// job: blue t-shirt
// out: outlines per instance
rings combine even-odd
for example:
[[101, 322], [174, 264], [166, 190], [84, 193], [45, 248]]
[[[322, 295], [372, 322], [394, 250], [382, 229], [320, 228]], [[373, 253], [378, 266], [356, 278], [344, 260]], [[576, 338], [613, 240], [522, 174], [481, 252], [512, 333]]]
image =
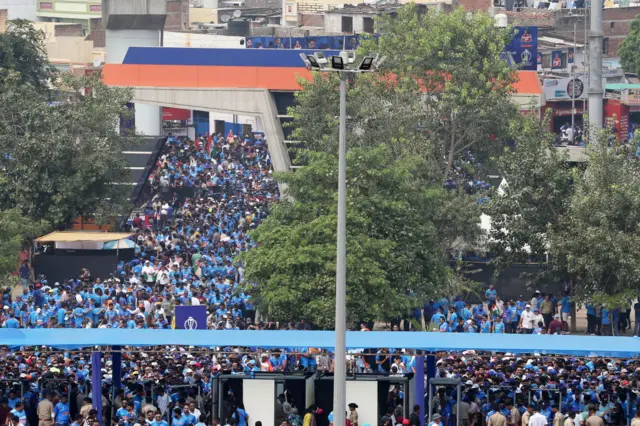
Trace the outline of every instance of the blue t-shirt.
[[494, 333], [504, 333], [504, 323], [502, 322], [496, 322], [494, 325]]
[[70, 423], [70, 413], [69, 404], [60, 402], [55, 406], [53, 411], [55, 415], [55, 423], [58, 424], [65, 424], [65, 425]]
[[[238, 408], [237, 410], [231, 417], [237, 420], [237, 426], [247, 426], [247, 423], [248, 415], [244, 409]], [[237, 419], [236, 416], [239, 412], [240, 418], [241, 419]]]

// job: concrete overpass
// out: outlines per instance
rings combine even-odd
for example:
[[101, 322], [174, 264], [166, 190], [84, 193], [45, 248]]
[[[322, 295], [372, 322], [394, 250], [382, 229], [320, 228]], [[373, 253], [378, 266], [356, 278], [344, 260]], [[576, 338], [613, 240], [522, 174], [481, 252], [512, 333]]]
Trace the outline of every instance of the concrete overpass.
[[289, 171], [291, 165], [281, 124], [278, 118], [277, 109], [273, 98], [267, 89], [238, 89], [216, 88], [201, 89], [172, 87], [135, 87], [133, 100], [135, 104], [140, 104], [199, 110], [255, 116], [262, 123], [274, 169], [278, 171]]

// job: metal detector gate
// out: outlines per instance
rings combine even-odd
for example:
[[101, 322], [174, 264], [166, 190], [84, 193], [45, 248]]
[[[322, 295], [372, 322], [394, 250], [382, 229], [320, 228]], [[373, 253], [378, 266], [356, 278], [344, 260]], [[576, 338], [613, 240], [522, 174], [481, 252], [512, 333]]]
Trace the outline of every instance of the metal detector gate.
[[24, 383], [18, 379], [0, 379], [0, 394], [2, 394], [1, 390], [5, 388], [8, 390], [15, 389], [20, 389], [20, 400], [24, 400]]
[[456, 407], [456, 426], [460, 426], [461, 423], [460, 418], [460, 402], [462, 397], [461, 392], [461, 384], [460, 380], [456, 379], [438, 378], [434, 378], [429, 380], [428, 385], [428, 404], [429, 410], [428, 417], [428, 421], [430, 424], [432, 420], [433, 410], [433, 401], [434, 393], [433, 391], [434, 387], [455, 387], [457, 393], [456, 397], [457, 402]]
[[[201, 394], [201, 388], [199, 385], [191, 384], [180, 384], [176, 385], [168, 384], [165, 387], [165, 392], [172, 391], [178, 389], [190, 389], [197, 388], [197, 393], [196, 406], [199, 410], [204, 411], [203, 401]], [[151, 403], [155, 403], [155, 396], [154, 387], [152, 384], [151, 389]], [[167, 415], [168, 418], [167, 421], [170, 426], [172, 422], [172, 416], [170, 410]], [[195, 419], [198, 421], [200, 419]]]

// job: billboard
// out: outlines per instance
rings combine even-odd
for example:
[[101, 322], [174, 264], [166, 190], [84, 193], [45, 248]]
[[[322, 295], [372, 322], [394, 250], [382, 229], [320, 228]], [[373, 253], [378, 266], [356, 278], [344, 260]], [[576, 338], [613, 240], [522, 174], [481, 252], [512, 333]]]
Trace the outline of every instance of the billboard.
[[553, 50], [551, 54], [551, 69], [554, 70], [561, 69], [563, 68], [562, 63], [562, 50]]
[[514, 34], [511, 42], [505, 48], [504, 52], [510, 62], [522, 70], [537, 70], [538, 46], [538, 28], [534, 26], [513, 27]]
[[202, 305], [197, 306], [175, 306], [175, 314], [173, 327], [174, 329], [195, 330], [202, 330], [207, 329], [207, 321], [206, 306]]
[[569, 78], [551, 79], [545, 79], [543, 82], [543, 88], [545, 96], [547, 100], [555, 99], [560, 100], [582, 99], [586, 97], [585, 83], [581, 75], [573, 79]]
[[360, 36], [356, 35], [348, 36], [319, 36], [297, 37], [246, 37], [246, 48], [263, 49], [290, 49], [345, 50], [356, 50], [359, 45]]

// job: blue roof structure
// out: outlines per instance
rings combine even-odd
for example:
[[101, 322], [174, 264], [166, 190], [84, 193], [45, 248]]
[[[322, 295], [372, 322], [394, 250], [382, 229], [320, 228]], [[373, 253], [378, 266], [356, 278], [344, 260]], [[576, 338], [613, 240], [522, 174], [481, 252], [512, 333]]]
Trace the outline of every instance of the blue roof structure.
[[[0, 329], [0, 344], [11, 347], [38, 346], [44, 345], [62, 349], [74, 349], [93, 346], [156, 346], [175, 345], [201, 347], [234, 346], [269, 348], [304, 348], [308, 347], [332, 349], [334, 344], [334, 331], [251, 331], [108, 329]], [[628, 358], [640, 355], [640, 338], [561, 335], [481, 334], [423, 332], [347, 332], [347, 349], [388, 347], [434, 351], [459, 352], [470, 350], [489, 352], [532, 353], [580, 356], [594, 356]]]

